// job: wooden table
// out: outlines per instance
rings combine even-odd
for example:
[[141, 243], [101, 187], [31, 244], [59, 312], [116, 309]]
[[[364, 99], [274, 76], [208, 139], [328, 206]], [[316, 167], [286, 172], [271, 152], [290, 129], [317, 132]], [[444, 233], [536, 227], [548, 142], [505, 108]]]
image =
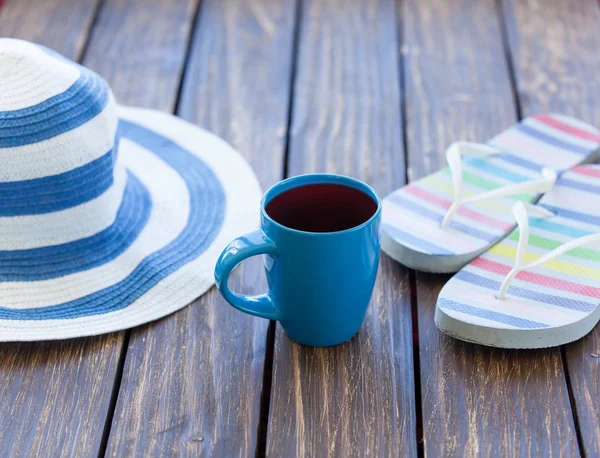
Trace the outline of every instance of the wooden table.
[[[600, 327], [580, 341], [561, 348], [538, 351], [502, 351], [460, 342], [438, 333], [433, 321], [437, 293], [448, 277], [415, 273], [383, 256], [372, 302], [360, 334], [349, 343], [330, 349], [310, 349], [291, 343], [276, 324], [245, 315], [226, 305], [214, 289], [185, 309], [155, 323], [99, 337], [55, 342], [0, 344], [0, 456], [303, 456], [528, 456], [600, 457]], [[529, 114], [552, 111], [573, 115], [600, 127], [600, 8], [596, 0], [336, 0], [7, 0], [0, 8], [0, 34], [41, 42], [96, 70], [109, 81], [119, 102], [169, 111], [214, 132], [233, 144], [253, 165], [264, 189], [285, 177], [307, 172], [336, 172], [366, 180], [382, 195], [444, 165], [443, 149], [455, 140], [483, 141]], [[236, 288], [247, 293], [266, 289], [260, 263], [250, 261], [235, 275]]]

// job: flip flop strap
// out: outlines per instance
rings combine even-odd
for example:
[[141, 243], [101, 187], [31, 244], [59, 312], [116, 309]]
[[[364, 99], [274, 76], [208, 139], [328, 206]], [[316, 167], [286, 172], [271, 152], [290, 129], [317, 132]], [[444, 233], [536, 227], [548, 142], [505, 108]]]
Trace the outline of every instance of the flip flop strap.
[[592, 243], [596, 243], [600, 242], [600, 233], [580, 237], [572, 240], [561, 245], [535, 261], [528, 263], [524, 263], [524, 257], [529, 247], [529, 217], [544, 218], [555, 216], [554, 213], [538, 206], [521, 202], [517, 202], [512, 209], [513, 214], [517, 222], [520, 231], [515, 260], [513, 267], [506, 276], [496, 297], [501, 300], [505, 299], [507, 291], [512, 281], [519, 272], [537, 267], [569, 251]]
[[520, 183], [512, 184], [473, 196], [465, 198], [463, 198], [464, 183], [463, 176], [462, 158], [466, 156], [475, 157], [487, 157], [496, 154], [500, 154], [501, 151], [489, 145], [463, 141], [451, 144], [446, 151], [446, 157], [452, 178], [454, 193], [454, 200], [444, 216], [441, 225], [442, 229], [446, 229], [449, 225], [452, 218], [459, 208], [464, 204], [488, 199], [506, 197], [524, 193], [540, 194], [546, 192], [552, 188], [558, 176], [554, 170], [547, 168], [542, 169], [542, 178]]

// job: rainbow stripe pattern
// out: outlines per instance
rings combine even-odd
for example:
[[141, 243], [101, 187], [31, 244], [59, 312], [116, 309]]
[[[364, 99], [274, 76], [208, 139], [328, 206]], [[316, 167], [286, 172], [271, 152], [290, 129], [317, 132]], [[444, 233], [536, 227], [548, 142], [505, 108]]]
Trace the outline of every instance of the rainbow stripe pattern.
[[[386, 197], [383, 203], [383, 229], [386, 236], [402, 247], [422, 255], [432, 256], [431, 262], [436, 263], [435, 257], [449, 257], [470, 254], [474, 257], [499, 241], [516, 226], [510, 209], [515, 201], [534, 202], [539, 196], [527, 194], [470, 203], [461, 207], [452, 220], [448, 229], [441, 229], [440, 224], [454, 197], [450, 170], [446, 168], [397, 190]], [[526, 118], [519, 123], [491, 139], [488, 144], [500, 150], [501, 154], [483, 158], [464, 158], [463, 163], [465, 197], [479, 194], [494, 189], [539, 178], [544, 167], [553, 168], [559, 174], [579, 164], [590, 161], [600, 147], [600, 131], [586, 123], [570, 117], [554, 114], [543, 114]]]
[[[512, 282], [505, 300], [499, 300], [495, 297], [503, 280], [513, 266], [519, 237], [519, 230], [515, 229], [503, 240], [459, 271], [444, 287], [440, 293], [437, 304], [436, 322], [440, 314], [469, 325], [499, 330], [548, 331], [575, 324], [598, 312], [600, 301], [600, 244], [592, 244], [572, 250], [536, 268], [520, 272]], [[555, 213], [553, 217], [546, 219], [530, 218], [529, 248], [524, 261], [528, 263], [536, 260], [561, 245], [575, 238], [600, 232], [600, 165], [577, 166], [563, 174], [553, 189], [541, 199], [539, 205]], [[597, 323], [597, 319], [593, 317], [590, 327]], [[461, 337], [456, 330], [453, 335]]]

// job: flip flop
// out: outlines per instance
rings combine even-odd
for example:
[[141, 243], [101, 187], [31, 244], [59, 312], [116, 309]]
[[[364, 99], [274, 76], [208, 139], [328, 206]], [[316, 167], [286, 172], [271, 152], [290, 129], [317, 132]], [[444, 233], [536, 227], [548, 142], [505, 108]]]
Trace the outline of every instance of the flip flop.
[[435, 317], [436, 325], [444, 332], [459, 339], [490, 346], [506, 348], [543, 348], [561, 345], [581, 338], [593, 329], [600, 319], [600, 165], [578, 166], [563, 174], [553, 189], [542, 198], [537, 206], [518, 202], [513, 206], [513, 214], [519, 226], [509, 236], [459, 271], [442, 289], [438, 298]]
[[450, 273], [455, 272], [506, 236], [515, 226], [511, 210], [515, 201], [534, 202], [545, 192], [552, 188], [556, 175], [583, 163], [591, 162], [597, 157], [600, 146], [600, 131], [582, 121], [562, 115], [551, 114], [529, 117], [498, 135], [486, 144], [459, 142], [450, 146], [446, 152], [449, 167], [403, 187], [388, 195], [383, 202], [383, 223], [382, 248], [390, 257], [407, 266], [422, 271]]

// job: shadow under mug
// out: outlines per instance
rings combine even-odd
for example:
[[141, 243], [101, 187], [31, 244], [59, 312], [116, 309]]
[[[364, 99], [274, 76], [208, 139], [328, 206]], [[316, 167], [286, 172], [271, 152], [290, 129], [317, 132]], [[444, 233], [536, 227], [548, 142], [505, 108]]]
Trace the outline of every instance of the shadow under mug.
[[[310, 174], [293, 177], [280, 182], [267, 191], [261, 201], [261, 221], [260, 228], [231, 242], [218, 259], [215, 270], [216, 286], [227, 302], [239, 310], [252, 315], [279, 321], [289, 338], [301, 344], [313, 346], [331, 346], [347, 341], [357, 333], [361, 326], [370, 301], [378, 269], [381, 233], [381, 201], [376, 192], [363, 182], [344, 176], [329, 174]], [[317, 184], [330, 184], [351, 187], [370, 197], [375, 202], [373, 214], [365, 221], [354, 227], [333, 232], [308, 232], [287, 227], [275, 220], [267, 213], [266, 208], [274, 198], [292, 189]], [[265, 295], [247, 296], [230, 291], [227, 284], [229, 276], [236, 265], [248, 257], [263, 254], [269, 290]]]

